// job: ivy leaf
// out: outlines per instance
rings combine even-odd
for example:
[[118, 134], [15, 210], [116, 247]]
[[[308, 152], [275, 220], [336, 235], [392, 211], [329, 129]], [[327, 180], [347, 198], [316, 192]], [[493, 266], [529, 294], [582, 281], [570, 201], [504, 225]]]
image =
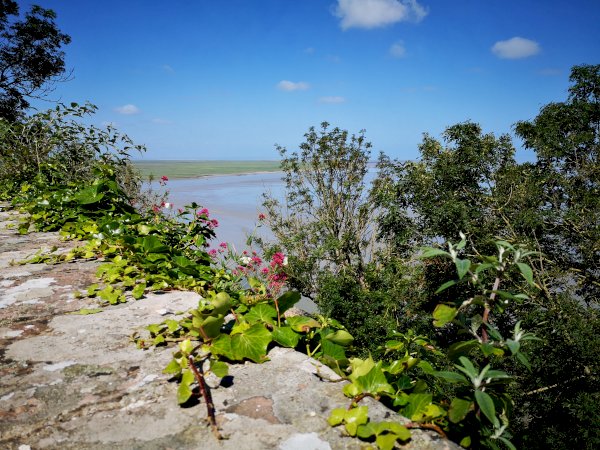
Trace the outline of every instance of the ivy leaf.
[[334, 409], [333, 409], [328, 419], [328, 422], [330, 426], [334, 427], [340, 424], [344, 421], [346, 414], [346, 409], [342, 408], [336, 408]]
[[467, 341], [462, 341], [451, 345], [448, 350], [448, 357], [453, 360], [457, 359], [461, 356], [465, 356], [469, 354], [471, 350], [479, 345], [479, 342], [475, 339]]
[[172, 359], [168, 365], [163, 369], [162, 373], [166, 374], [177, 375], [181, 373], [181, 366], [177, 360], [176, 359]]
[[394, 448], [397, 438], [397, 436], [393, 433], [387, 433], [385, 434], [381, 434], [376, 437], [376, 443], [378, 447], [382, 450], [390, 450]]
[[231, 348], [237, 360], [249, 359], [257, 363], [263, 362], [266, 358], [266, 352], [268, 344], [272, 341], [272, 334], [261, 324], [255, 324], [243, 332], [235, 335], [231, 337]]
[[348, 411], [346, 411], [344, 420], [345, 424], [346, 431], [352, 436], [356, 436], [358, 427], [363, 424], [368, 422], [368, 406], [359, 406], [361, 407], [354, 408]]
[[337, 330], [337, 331], [326, 336], [325, 339], [342, 346], [346, 346], [350, 344], [354, 339], [351, 334], [344, 330]]
[[294, 330], [298, 332], [308, 332], [312, 328], [319, 328], [321, 327], [320, 323], [313, 319], [309, 317], [303, 316], [295, 316], [286, 318], [288, 325]]
[[468, 400], [461, 399], [456, 397], [457, 398], [453, 398], [448, 413], [449, 420], [453, 423], [457, 423], [463, 420], [471, 409], [473, 402]]
[[210, 371], [216, 376], [220, 378], [227, 376], [229, 372], [228, 371], [229, 367], [228, 364], [222, 361], [211, 360]]
[[280, 314], [282, 314], [289, 309], [295, 305], [301, 298], [300, 292], [294, 291], [287, 291], [278, 298], [277, 301]]
[[132, 290], [132, 295], [134, 299], [138, 300], [143, 297], [144, 293], [146, 289], [146, 284], [144, 281], [143, 283], [137, 284]]
[[274, 327], [272, 333], [272, 337], [274, 341], [285, 347], [291, 348], [295, 348], [300, 340], [301, 336], [289, 327], [285, 326], [283, 327]]
[[322, 347], [322, 351], [324, 356], [329, 356], [337, 361], [345, 360], [346, 358], [344, 347], [324, 339], [321, 340]]
[[180, 384], [178, 388], [177, 395], [177, 400], [179, 404], [185, 403], [192, 395], [192, 390], [191, 385], [194, 381], [194, 375], [190, 369], [186, 369], [182, 372], [182, 376]]
[[244, 316], [247, 321], [252, 324], [259, 322], [266, 323], [274, 325], [274, 318], [277, 317], [277, 312], [275, 308], [269, 305], [263, 303], [252, 307], [250, 311]]
[[491, 397], [487, 393], [480, 390], [475, 390], [475, 398], [477, 403], [481, 410], [484, 414], [494, 425], [494, 426], [498, 426], [499, 424], [498, 418], [496, 416], [494, 403]]
[[444, 304], [438, 304], [434, 310], [433, 315], [434, 320], [433, 324], [437, 327], [443, 327], [447, 323], [452, 321], [455, 317], [457, 313], [457, 309]]
[[411, 393], [408, 398], [408, 404], [403, 408], [402, 413], [404, 416], [414, 421], [418, 421], [423, 415], [426, 409], [432, 402], [432, 394], [420, 393]]
[[363, 392], [369, 393], [373, 395], [378, 395], [384, 392], [392, 394], [395, 392], [392, 386], [388, 382], [381, 368], [381, 364], [379, 363], [374, 367], [365, 375], [361, 376], [356, 379], [357, 383], [362, 387]]
[[169, 247], [163, 244], [157, 236], [153, 235], [149, 235], [142, 238], [141, 241], [142, 250], [146, 253], [165, 253], [169, 251]]

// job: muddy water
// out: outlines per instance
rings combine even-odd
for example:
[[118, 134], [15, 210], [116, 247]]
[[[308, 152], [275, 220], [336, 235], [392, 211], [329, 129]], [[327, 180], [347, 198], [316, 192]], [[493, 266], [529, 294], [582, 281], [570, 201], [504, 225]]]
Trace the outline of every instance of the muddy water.
[[[261, 211], [262, 197], [263, 192], [271, 192], [279, 198], [283, 193], [284, 184], [281, 179], [282, 173], [275, 173], [259, 173], [238, 175], [216, 176], [188, 179], [181, 179], [169, 181], [167, 185], [170, 194], [169, 201], [173, 203], [175, 210], [193, 201], [209, 209], [211, 218], [217, 219], [219, 223], [215, 245], [221, 242], [227, 242], [234, 245], [240, 253], [244, 248], [248, 234], [254, 232], [258, 219], [258, 215]], [[256, 231], [264, 235], [266, 230], [260, 229]]]

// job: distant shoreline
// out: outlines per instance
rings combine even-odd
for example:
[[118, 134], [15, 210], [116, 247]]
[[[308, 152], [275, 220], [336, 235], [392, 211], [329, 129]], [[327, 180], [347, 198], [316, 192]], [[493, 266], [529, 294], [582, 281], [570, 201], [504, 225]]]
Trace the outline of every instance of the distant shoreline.
[[141, 173], [144, 178], [151, 176], [155, 179], [165, 176], [170, 179], [181, 179], [200, 178], [212, 176], [237, 175], [243, 175], [259, 173], [281, 172], [280, 161], [262, 160], [234, 161], [214, 160], [135, 160], [131, 162]]

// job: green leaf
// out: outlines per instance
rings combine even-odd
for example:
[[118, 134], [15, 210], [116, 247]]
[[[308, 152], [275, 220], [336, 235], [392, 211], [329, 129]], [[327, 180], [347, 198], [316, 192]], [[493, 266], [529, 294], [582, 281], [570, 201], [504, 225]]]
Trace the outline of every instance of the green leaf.
[[368, 406], [359, 406], [361, 407], [354, 408], [348, 411], [346, 411], [344, 421], [346, 430], [350, 436], [356, 436], [358, 427], [360, 425], [367, 423], [368, 419]]
[[397, 438], [397, 436], [393, 433], [383, 434], [377, 435], [376, 439], [376, 443], [378, 447], [382, 450], [390, 450], [394, 448]]
[[455, 280], [450, 280], [441, 285], [435, 292], [435, 294], [437, 294], [443, 291], [452, 286], [457, 284], [457, 281]]
[[85, 189], [76, 194], [74, 198], [79, 204], [84, 205], [91, 204], [99, 202], [104, 196], [104, 193], [98, 191], [98, 186], [91, 186]]
[[522, 263], [518, 262], [520, 263], [516, 263], [521, 273], [530, 286], [534, 286], [535, 284], [533, 278], [533, 272], [529, 265]]
[[142, 238], [141, 241], [142, 250], [146, 253], [165, 253], [169, 251], [169, 247], [163, 244], [157, 236], [153, 235], [149, 235]]
[[168, 365], [163, 369], [162, 373], [166, 374], [177, 375], [181, 373], [181, 366], [177, 360], [176, 359], [172, 359]]
[[298, 332], [308, 332], [312, 328], [320, 328], [321, 324], [314, 319], [309, 317], [303, 316], [294, 316], [286, 318], [288, 325], [294, 330]]
[[292, 307], [299, 301], [300, 301], [301, 297], [300, 293], [296, 291], [287, 291], [278, 298], [277, 301], [280, 314], [282, 314], [286, 311]]
[[475, 398], [477, 403], [484, 415], [496, 426], [500, 424], [495, 414], [495, 408], [494, 403], [491, 397], [487, 393], [480, 390], [475, 390]]
[[194, 347], [190, 339], [187, 339], [179, 343], [179, 347], [184, 356], [190, 355], [193, 350]]
[[249, 359], [257, 363], [263, 362], [266, 358], [266, 352], [268, 344], [271, 342], [272, 338], [271, 333], [261, 324], [255, 324], [240, 334], [236, 334], [231, 337], [231, 347], [235, 355], [237, 360]]
[[266, 323], [273, 325], [275, 324], [274, 318], [278, 317], [277, 316], [277, 312], [275, 308], [267, 304], [262, 303], [253, 307], [244, 317], [250, 324], [259, 322]]
[[322, 339], [321, 342], [322, 345], [321, 348], [323, 356], [328, 356], [332, 358], [336, 361], [346, 360], [346, 357], [344, 347], [327, 340]]
[[471, 261], [467, 259], [463, 260], [458, 258], [455, 261], [455, 266], [456, 266], [459, 279], [461, 279], [467, 274], [469, 270], [471, 265]]
[[452, 321], [455, 317], [457, 313], [457, 309], [444, 304], [438, 304], [434, 310], [433, 315], [434, 320], [433, 324], [437, 327], [442, 327], [447, 323]]
[[[217, 317], [213, 316], [209, 316], [205, 318], [201, 324], [201, 328], [206, 336], [211, 339], [217, 337], [221, 332], [221, 328], [224, 322], [224, 317], [221, 315]], [[202, 332], [200, 336], [203, 336]]]
[[463, 367], [459, 366], [455, 366], [461, 370], [462, 368], [465, 373], [467, 373], [469, 377], [474, 378], [478, 376], [479, 372], [468, 358], [462, 356], [458, 358]]
[[423, 414], [428, 406], [432, 403], [432, 394], [422, 393], [411, 393], [408, 398], [408, 404], [403, 408], [402, 413], [404, 416], [414, 421], [419, 421], [423, 416]]
[[229, 372], [228, 373], [229, 365], [226, 363], [221, 361], [211, 360], [210, 371], [216, 376], [220, 378], [227, 376]]
[[426, 248], [422, 248], [423, 254], [419, 257], [424, 258], [430, 258], [436, 256], [449, 256], [451, 255], [447, 252], [442, 250], [430, 247], [424, 247]]
[[452, 383], [468, 383], [468, 381], [463, 375], [456, 372], [446, 371], [437, 371], [439, 372], [434, 372], [433, 375], [437, 377], [445, 380]]
[[274, 341], [285, 347], [291, 348], [295, 348], [300, 340], [302, 336], [290, 328], [290, 327], [285, 326], [281, 327], [274, 327], [272, 333], [272, 337]]
[[337, 331], [326, 336], [325, 339], [326, 339], [334, 343], [342, 346], [346, 346], [350, 344], [354, 339], [351, 334], [344, 330], [337, 330]]
[[178, 388], [177, 395], [177, 400], [179, 404], [185, 403], [192, 395], [192, 390], [191, 385], [194, 381], [194, 375], [190, 369], [185, 369], [182, 373], [182, 377], [181, 382]]
[[342, 408], [336, 408], [334, 409], [333, 409], [328, 419], [328, 422], [330, 426], [334, 427], [340, 424], [344, 421], [346, 414], [346, 409]]
[[449, 420], [453, 423], [457, 423], [463, 420], [471, 409], [473, 402], [471, 401], [458, 398], [453, 398], [448, 413]]
[[472, 340], [459, 342], [458, 342], [450, 346], [448, 350], [448, 357], [453, 360], [457, 360], [461, 356], [465, 356], [469, 354], [471, 350], [479, 345], [479, 342], [475, 339]]
[[144, 293], [146, 289], [146, 283], [144, 282], [136, 285], [132, 290], [132, 296], [137, 300], [143, 297]]

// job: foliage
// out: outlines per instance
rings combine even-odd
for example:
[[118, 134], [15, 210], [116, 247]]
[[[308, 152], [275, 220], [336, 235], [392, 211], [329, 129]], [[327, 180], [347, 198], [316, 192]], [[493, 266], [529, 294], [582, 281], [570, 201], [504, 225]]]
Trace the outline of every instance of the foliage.
[[54, 11], [33, 5], [22, 20], [16, 20], [19, 14], [19, 8], [17, 2], [10, 0], [0, 0], [0, 118], [12, 122], [22, 117], [24, 111], [29, 109], [29, 98], [43, 98], [51, 91], [53, 83], [64, 80], [65, 64], [61, 47], [70, 42], [70, 37], [59, 30], [54, 22], [56, 15]]
[[[467, 245], [465, 239], [456, 245], [448, 244], [448, 252], [437, 248], [425, 248], [423, 258], [448, 257], [455, 267], [457, 278], [439, 287], [440, 292], [453, 285], [467, 284], [479, 294], [469, 298], [458, 298], [452, 304], [439, 303], [433, 312], [434, 326], [443, 327], [452, 322], [472, 338], [454, 342], [445, 355], [433, 346], [426, 337], [409, 332], [405, 334], [397, 333], [395, 339], [386, 342], [384, 357], [380, 360], [352, 358], [350, 362], [349, 384], [344, 387], [344, 393], [353, 399], [353, 407], [366, 396], [382, 399], [400, 414], [409, 419], [408, 428], [431, 428], [452, 438], [465, 447], [514, 448], [508, 430], [513, 408], [508, 386], [512, 379], [512, 375], [492, 367], [505, 358], [513, 358], [529, 368], [529, 362], [523, 351], [523, 344], [536, 338], [531, 334], [522, 330], [520, 321], [515, 323], [510, 337], [503, 337], [495, 325], [496, 317], [504, 314], [509, 303], [521, 302], [527, 298], [524, 294], [500, 290], [503, 281], [520, 276], [528, 284], [533, 284], [530, 267], [524, 261], [531, 253], [503, 241], [496, 241], [498, 252], [496, 256], [476, 256], [472, 259], [461, 257], [459, 252]], [[406, 440], [409, 436], [400, 429], [383, 433], [387, 438], [383, 439], [374, 431], [383, 426], [386, 431], [389, 426], [368, 422], [367, 408], [363, 406], [344, 412], [334, 410], [329, 421], [333, 426], [344, 423], [349, 434], [365, 439], [375, 439], [380, 448], [392, 448], [394, 442]], [[446, 361], [452, 362], [450, 371]], [[434, 368], [441, 365], [443, 370]]]
[[132, 151], [141, 152], [146, 151], [144, 146], [134, 144], [128, 136], [120, 134], [116, 129], [109, 125], [103, 129], [83, 124], [82, 120], [94, 113], [97, 107], [90, 104], [80, 105], [73, 103], [69, 106], [58, 104], [55, 108], [34, 115], [21, 122], [10, 123], [0, 118], [0, 180], [6, 193], [13, 194], [18, 191], [23, 182], [43, 186], [56, 186], [66, 183], [88, 183], [94, 178], [93, 168], [96, 163], [109, 164], [117, 175], [117, 181], [132, 199], [139, 196], [140, 180], [129, 160]]
[[278, 241], [274, 246], [262, 242], [268, 253], [278, 250], [286, 254], [291, 262], [288, 271], [290, 285], [309, 298], [316, 298], [320, 288], [319, 276], [323, 273], [342, 274], [355, 277], [360, 283], [364, 284], [366, 266], [371, 251], [372, 225], [372, 208], [366, 196], [365, 184], [371, 144], [366, 141], [363, 133], [349, 137], [348, 132], [336, 128], [329, 130], [329, 123], [323, 122], [319, 132], [312, 128], [305, 135], [305, 141], [300, 146], [300, 151], [289, 154], [284, 147], [276, 147], [282, 158], [281, 165], [286, 186], [285, 199], [281, 200], [265, 193], [264, 204], [266, 215], [265, 221]]

